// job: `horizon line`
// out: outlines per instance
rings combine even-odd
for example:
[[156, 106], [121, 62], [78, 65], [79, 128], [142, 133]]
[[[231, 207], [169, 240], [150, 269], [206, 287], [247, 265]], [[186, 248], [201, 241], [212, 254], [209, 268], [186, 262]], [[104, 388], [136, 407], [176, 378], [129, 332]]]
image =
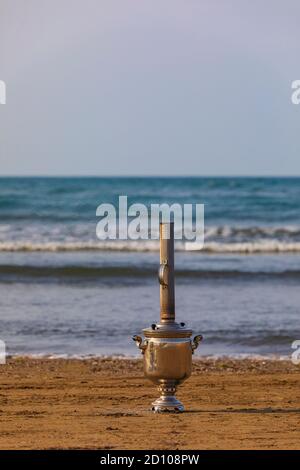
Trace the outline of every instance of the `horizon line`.
[[265, 175], [259, 174], [245, 175], [239, 174], [219, 175], [213, 174], [197, 175], [193, 174], [171, 175], [159, 175], [155, 174], [149, 175], [138, 174], [118, 175], [108, 174], [102, 175], [98, 174], [94, 175], [90, 174], [82, 174], [84, 175], [76, 174], [35, 174], [22, 175], [20, 174], [3, 174], [5, 175], [0, 175], [0, 179], [9, 178], [150, 178], [195, 178], [193, 179], [200, 178], [300, 178], [300, 174], [298, 175], [288, 175], [290, 174], [282, 175]]

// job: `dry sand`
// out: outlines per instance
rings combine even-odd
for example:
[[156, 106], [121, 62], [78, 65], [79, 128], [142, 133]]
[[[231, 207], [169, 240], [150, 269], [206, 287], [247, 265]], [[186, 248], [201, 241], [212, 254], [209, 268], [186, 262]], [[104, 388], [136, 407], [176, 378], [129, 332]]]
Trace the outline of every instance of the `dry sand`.
[[300, 368], [288, 361], [212, 360], [195, 360], [193, 376], [179, 389], [178, 396], [187, 407], [185, 414], [154, 414], [148, 410], [152, 400], [158, 396], [154, 386], [143, 378], [141, 360], [97, 359], [82, 360], [11, 358], [6, 365], [1, 365], [0, 406], [0, 449], [53, 448], [141, 449], [300, 449]]

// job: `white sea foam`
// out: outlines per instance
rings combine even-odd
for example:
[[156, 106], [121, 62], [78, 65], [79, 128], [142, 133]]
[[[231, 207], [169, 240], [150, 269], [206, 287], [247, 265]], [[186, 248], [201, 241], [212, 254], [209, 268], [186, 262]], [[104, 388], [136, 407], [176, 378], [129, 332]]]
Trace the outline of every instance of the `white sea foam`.
[[68, 359], [85, 360], [89, 360], [93, 359], [98, 360], [103, 360], [107, 359], [114, 360], [135, 360], [140, 358], [139, 354], [134, 355], [122, 354], [71, 354], [66, 353], [62, 354], [48, 353], [23, 353], [11, 354], [6, 357], [10, 357], [18, 359], [18, 358], [41, 359]]
[[[237, 242], [227, 243], [209, 242], [204, 244], [204, 249], [201, 251], [208, 253], [238, 253], [242, 254], [261, 253], [279, 253], [300, 252], [300, 242], [286, 242], [275, 240], [260, 240], [262, 241], [250, 242]], [[198, 250], [197, 244], [190, 243], [186, 243], [186, 251]]]
[[[0, 242], [0, 252], [49, 252], [82, 251], [116, 251], [139, 252], [151, 252], [159, 250], [159, 242], [150, 240], [148, 241], [105, 241], [101, 242], [89, 241], [70, 241], [58, 242], [54, 241], [48, 242], [17, 241], [11, 242]], [[263, 239], [261, 240], [246, 242], [230, 242], [226, 243], [209, 241], [205, 242], [204, 247], [194, 242], [179, 242], [175, 243], [176, 251], [201, 251], [205, 253], [238, 253], [242, 254], [261, 253], [296, 253], [300, 252], [300, 242], [291, 242], [276, 240], [267, 240]]]

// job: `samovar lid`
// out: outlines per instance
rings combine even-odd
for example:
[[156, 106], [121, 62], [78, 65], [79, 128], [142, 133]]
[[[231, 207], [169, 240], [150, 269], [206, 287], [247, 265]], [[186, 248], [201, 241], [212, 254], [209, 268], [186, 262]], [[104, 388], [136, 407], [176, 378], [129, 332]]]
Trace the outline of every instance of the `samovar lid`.
[[169, 323], [152, 324], [151, 327], [142, 330], [146, 338], [147, 337], [164, 337], [170, 338], [185, 337], [190, 337], [192, 334], [192, 330], [185, 327], [184, 323], [171, 322]]

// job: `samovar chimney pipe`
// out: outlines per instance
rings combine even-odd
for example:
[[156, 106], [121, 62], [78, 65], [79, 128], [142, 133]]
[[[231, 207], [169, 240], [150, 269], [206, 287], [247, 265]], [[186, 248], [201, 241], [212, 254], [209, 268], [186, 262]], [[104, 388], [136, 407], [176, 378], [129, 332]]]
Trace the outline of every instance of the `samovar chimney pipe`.
[[160, 264], [159, 271], [160, 293], [160, 320], [161, 324], [171, 323], [175, 323], [175, 294], [174, 271], [174, 223], [160, 223]]

